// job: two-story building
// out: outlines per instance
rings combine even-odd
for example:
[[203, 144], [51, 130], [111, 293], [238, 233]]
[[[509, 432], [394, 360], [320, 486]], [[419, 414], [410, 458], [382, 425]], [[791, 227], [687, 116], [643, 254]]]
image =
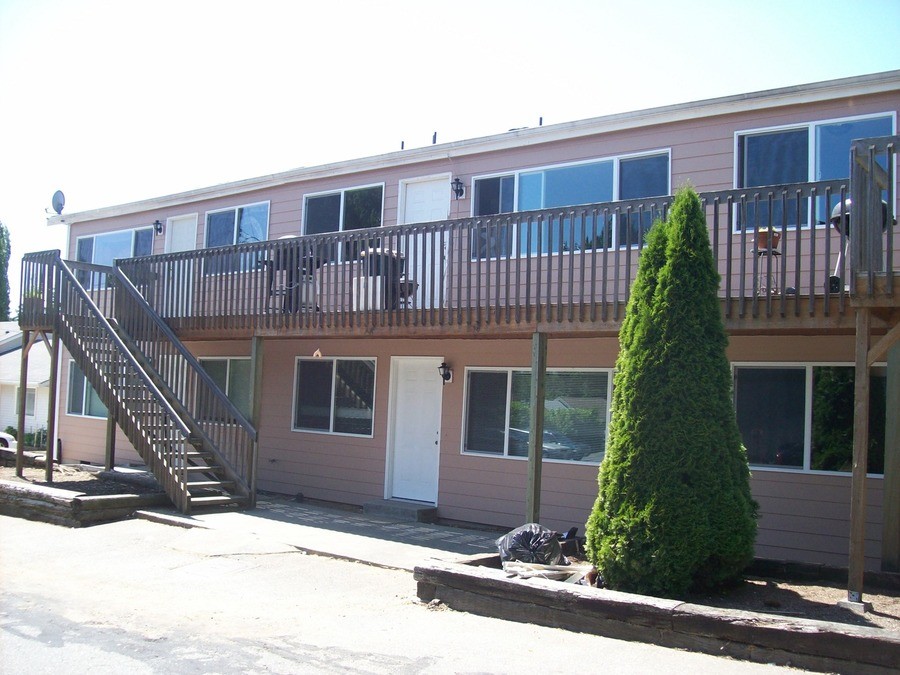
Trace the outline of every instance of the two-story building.
[[[254, 497], [257, 489], [357, 505], [385, 498], [434, 504], [441, 519], [515, 527], [525, 516], [531, 378], [543, 377], [545, 393], [541, 505], [542, 523], [554, 529], [583, 526], [596, 495], [598, 466], [603, 456], [621, 321], [647, 228], [664, 212], [675, 189], [689, 182], [703, 197], [719, 272], [737, 415], [751, 466], [753, 495], [760, 505], [758, 556], [846, 565], [849, 535], [858, 295], [848, 247], [859, 233], [830, 220], [850, 193], [852, 139], [896, 136], [900, 96], [900, 71], [896, 71], [543, 126], [280, 173], [51, 219], [70, 228], [65, 252], [27, 255], [23, 268], [23, 329], [52, 331], [61, 340], [56, 428], [63, 462], [112, 462], [150, 465], [182, 509]], [[886, 425], [893, 430], [885, 350], [871, 365], [866, 566], [877, 569], [881, 562]], [[866, 314], [866, 340], [897, 334], [897, 308], [882, 283]], [[889, 174], [889, 185], [877, 195], [897, 211], [893, 146], [877, 150], [869, 174]], [[877, 241], [878, 280], [897, 269], [900, 240], [888, 226]], [[546, 372], [535, 373], [531, 349], [537, 332], [548, 337]]]

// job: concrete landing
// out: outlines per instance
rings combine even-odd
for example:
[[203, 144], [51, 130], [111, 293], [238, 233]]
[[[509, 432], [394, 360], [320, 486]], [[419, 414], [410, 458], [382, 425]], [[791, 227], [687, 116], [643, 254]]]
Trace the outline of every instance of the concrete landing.
[[376, 500], [368, 502], [363, 505], [363, 513], [369, 515], [392, 519], [405, 522], [434, 523], [437, 517], [437, 509], [432, 505], [409, 501], [392, 499], [386, 500]]

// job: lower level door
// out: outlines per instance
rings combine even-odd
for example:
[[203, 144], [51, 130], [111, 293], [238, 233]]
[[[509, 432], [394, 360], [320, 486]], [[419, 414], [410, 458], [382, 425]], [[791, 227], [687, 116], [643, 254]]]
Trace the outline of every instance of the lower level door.
[[390, 443], [390, 481], [389, 492], [391, 497], [437, 504], [442, 391], [443, 382], [439, 374], [438, 367], [442, 362], [442, 358], [420, 357], [394, 357], [392, 361], [391, 383], [393, 396]]

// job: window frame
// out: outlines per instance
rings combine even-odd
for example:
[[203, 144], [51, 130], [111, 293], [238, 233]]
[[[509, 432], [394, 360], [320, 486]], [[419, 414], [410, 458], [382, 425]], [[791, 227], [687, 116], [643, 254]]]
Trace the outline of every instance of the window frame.
[[[271, 200], [261, 200], [228, 207], [210, 209], [204, 212], [203, 237], [203, 251], [212, 251], [229, 247], [235, 247], [242, 243], [255, 243], [268, 241], [271, 222]], [[260, 252], [256, 254], [225, 254], [222, 259], [203, 259], [203, 274], [209, 276], [252, 271], [258, 262], [264, 254]], [[266, 214], [265, 231], [263, 237], [256, 242], [237, 242], [240, 231], [240, 223], [239, 214], [241, 210], [266, 205]], [[217, 214], [229, 212], [234, 213], [234, 220], [232, 232], [232, 243], [209, 246], [210, 224], [210, 217]]]
[[[731, 363], [732, 383], [735, 383], [736, 369], [804, 370], [804, 415], [803, 426], [804, 430], [802, 467], [795, 467], [772, 464], [755, 464], [748, 461], [751, 471], [769, 471], [821, 476], [839, 476], [848, 477], [852, 476], [852, 471], [836, 471], [812, 468], [814, 372], [816, 368], [825, 368], [836, 367], [853, 369], [855, 364], [842, 361], [810, 362], [739, 362]], [[883, 474], [866, 472], [867, 478], [883, 478]], [[733, 392], [733, 405], [737, 416], [737, 393], [736, 388]], [[873, 367], [886, 368], [885, 362], [876, 362]]]
[[[34, 417], [36, 408], [36, 387], [26, 387], [25, 406], [25, 417]], [[16, 415], [20, 414], [20, 408], [19, 404], [21, 391], [21, 386], [16, 386]], [[30, 406], [29, 405], [29, 398], [31, 399]]]
[[[377, 412], [378, 361], [377, 357], [359, 356], [329, 356], [325, 357], [311, 356], [296, 356], [294, 369], [292, 377], [292, 394], [290, 415], [291, 427], [291, 432], [355, 438], [374, 438], [376, 416]], [[334, 430], [335, 423], [336, 391], [334, 384], [337, 367], [339, 361], [367, 361], [372, 363], [374, 367], [372, 373], [372, 400], [371, 429], [368, 434], [359, 434]], [[297, 407], [299, 391], [298, 381], [300, 362], [332, 362], [332, 385], [329, 415], [329, 430], [297, 427]]]
[[71, 411], [72, 406], [71, 401], [73, 382], [73, 369], [78, 367], [74, 359], [70, 358], [67, 376], [66, 399], [65, 415], [73, 417], [79, 417], [89, 419], [108, 419], [108, 410], [106, 415], [92, 415], [84, 412], [90, 393], [93, 392], [96, 396], [101, 405], [105, 406], [99, 398], [84, 373], [79, 369], [82, 380], [82, 394], [81, 413]]
[[[525, 174], [543, 173], [549, 171], [612, 162], [612, 202], [621, 201], [621, 175], [620, 166], [622, 161], [653, 157], [665, 157], [667, 169], [666, 194], [657, 196], [668, 196], [672, 192], [672, 147], [658, 148], [568, 162], [559, 163], [474, 175], [471, 180], [473, 197], [470, 206], [470, 218], [488, 218], [496, 216], [526, 212], [519, 210], [521, 176]], [[475, 215], [476, 201], [474, 197], [478, 181], [505, 177], [513, 177], [513, 211], [494, 214]], [[610, 248], [625, 248], [625, 244], [619, 242], [619, 228], [613, 216], [609, 225], [611, 232], [609, 236]], [[546, 176], [542, 176], [541, 208], [535, 210], [554, 209], [563, 209], [582, 205], [575, 204], [547, 207], [542, 205], [546, 202]], [[565, 251], [541, 251], [532, 254], [541, 255], [559, 255]], [[633, 249], [638, 249], [642, 242], [635, 242], [629, 246]], [[513, 236], [513, 245], [518, 244], [518, 238]], [[581, 253], [582, 249], [577, 247], [573, 253]], [[489, 256], [484, 259], [497, 259], [497, 256]], [[605, 223], [597, 227], [605, 229]], [[508, 254], [500, 258], [513, 257]]]
[[[110, 266], [114, 266], [116, 260], [137, 257], [145, 257], [153, 255], [155, 233], [151, 226], [142, 226], [76, 236], [75, 243], [74, 257], [77, 262], [102, 265], [106, 263], [96, 263], [95, 258], [97, 247], [96, 239], [127, 233], [131, 235], [130, 253], [126, 256], [115, 258], [111, 261]], [[95, 289], [104, 288], [106, 273], [95, 272], [80, 269], [76, 271], [76, 276], [81, 284]], [[140, 232], [147, 232], [150, 236], [150, 253], [138, 255], [135, 251], [138, 240], [136, 235]], [[92, 240], [90, 261], [79, 260], [79, 252], [82, 241]]]
[[[745, 157], [743, 139], [754, 136], [806, 130], [807, 136], [806, 182], [815, 182], [819, 158], [816, 140], [817, 129], [826, 126], [887, 118], [891, 121], [891, 134], [897, 134], [897, 111], [883, 111], [835, 118], [831, 118], [764, 127], [735, 130], [733, 142], [733, 184], [735, 189], [751, 189], [764, 186], [743, 186]], [[827, 229], [829, 225], [828, 218], [831, 209], [817, 206], [817, 211], [824, 217], [813, 226], [817, 229]], [[805, 223], [799, 225], [799, 229], [810, 229], [812, 210], [811, 200], [807, 199], [807, 203]], [[741, 232], [739, 215], [736, 210], [732, 225], [734, 234]], [[797, 229], [796, 225], [788, 225], [788, 229]], [[752, 231], [748, 225], [748, 231]]]
[[226, 362], [226, 380], [224, 392], [229, 401], [241, 412], [241, 408], [232, 398], [230, 392], [232, 377], [232, 362], [238, 362], [245, 363], [250, 366], [248, 374], [250, 380], [248, 383], [248, 390], [251, 394], [250, 400], [248, 400], [248, 410], [242, 412], [249, 420], [252, 416], [253, 403], [252, 396], [253, 377], [251, 357], [247, 356], [203, 356], [198, 358], [198, 362], [203, 366], [207, 373], [212, 376], [206, 368], [204, 362], [217, 361], [222, 361]]
[[[363, 184], [328, 190], [307, 193], [303, 194], [301, 225], [301, 234], [307, 236], [325, 236], [348, 232], [363, 231], [361, 230], [348, 230], [344, 229], [346, 197], [347, 192], [377, 188], [381, 188], [381, 204], [378, 228], [384, 227], [386, 182], [374, 182], [376, 183]], [[338, 230], [308, 234], [308, 205], [309, 199], [327, 197], [340, 195], [340, 203], [338, 217]], [[323, 261], [324, 264], [335, 264], [352, 260], [353, 256], [349, 256], [345, 246], [341, 246], [334, 259]]]
[[[462, 426], [460, 440], [460, 454], [464, 456], [487, 458], [503, 460], [528, 461], [528, 456], [514, 455], [510, 454], [510, 443], [511, 399], [512, 377], [514, 373], [531, 373], [531, 367], [467, 366], [464, 370], [464, 376], [462, 406]], [[507, 373], [507, 384], [504, 426], [504, 448], [502, 453], [467, 450], [466, 446], [469, 423], [468, 414], [470, 390], [470, 373]], [[607, 385], [605, 395], [606, 404], [604, 414], [605, 423], [604, 446], [599, 452], [600, 456], [596, 461], [590, 461], [550, 458], [544, 457], [541, 461], [576, 466], [587, 466], [596, 468], [602, 462], [608, 442], [612, 400], [613, 384], [615, 369], [598, 367], [555, 367], [546, 369], [546, 373], [603, 373], [607, 375]]]

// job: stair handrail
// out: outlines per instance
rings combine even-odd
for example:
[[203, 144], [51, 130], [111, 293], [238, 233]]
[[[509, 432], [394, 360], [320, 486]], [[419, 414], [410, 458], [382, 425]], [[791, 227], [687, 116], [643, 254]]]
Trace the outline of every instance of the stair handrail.
[[130, 278], [116, 266], [112, 273], [115, 278], [144, 311], [146, 315], [163, 334], [200, 379], [207, 385], [211, 392], [234, 418], [237, 423], [248, 433], [253, 441], [258, 440], [258, 433], [256, 428], [221, 390], [205, 369], [176, 336], [172, 330], [151, 306], [134, 285]]
[[[100, 325], [147, 388], [157, 402], [172, 419], [179, 429], [188, 437], [191, 431], [180, 415], [172, 406], [145, 371], [143, 367], [137, 360], [87, 292], [83, 288], [73, 272], [59, 256], [59, 251], [56, 251], [57, 257], [54, 264], [68, 280], [75, 291], [85, 303]], [[58, 298], [54, 298], [53, 306], [58, 308]], [[59, 314], [57, 310], [55, 322], [59, 322]], [[109, 268], [108, 274], [112, 274], [113, 268]]]

